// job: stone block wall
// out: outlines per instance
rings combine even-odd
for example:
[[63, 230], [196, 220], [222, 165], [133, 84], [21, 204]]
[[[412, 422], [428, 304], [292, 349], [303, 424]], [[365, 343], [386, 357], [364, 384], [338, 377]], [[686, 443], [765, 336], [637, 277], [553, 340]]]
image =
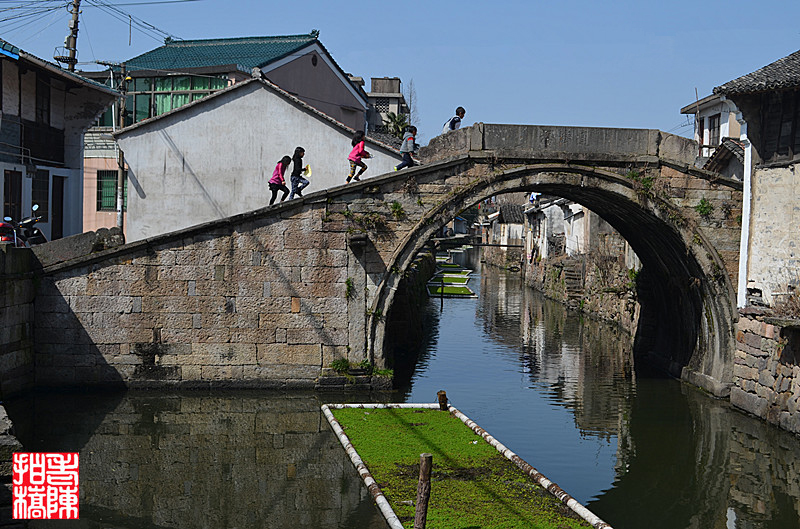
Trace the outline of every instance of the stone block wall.
[[110, 385], [207, 387], [212, 386], [313, 387], [322, 367], [348, 352], [348, 301], [345, 294], [349, 256], [344, 233], [324, 230], [322, 224], [323, 207], [310, 207], [298, 215], [254, 217], [232, 229], [225, 227], [195, 229], [186, 235], [130, 245], [114, 257], [78, 267], [50, 267], [42, 279], [36, 295], [36, 369], [38, 386]]
[[32, 257], [30, 249], [12, 247], [5, 243], [0, 245], [0, 399], [8, 397], [32, 387], [34, 382], [33, 352], [34, 284], [31, 268]]
[[731, 389], [730, 400], [733, 405], [794, 433], [800, 433], [800, 355], [800, 327], [797, 322], [789, 322], [752, 315], [741, 314], [738, 322], [737, 345], [735, 356], [733, 387]]
[[622, 256], [616, 260], [603, 259], [603, 255], [588, 254], [580, 257], [586, 260], [585, 265], [586, 272], [583, 279], [583, 292], [581, 298], [571, 298], [566, 283], [564, 264], [565, 257], [527, 262], [523, 266], [524, 283], [541, 292], [547, 297], [568, 305], [603, 321], [615, 323], [632, 336], [636, 333], [640, 306], [637, 300], [635, 283], [629, 276]]

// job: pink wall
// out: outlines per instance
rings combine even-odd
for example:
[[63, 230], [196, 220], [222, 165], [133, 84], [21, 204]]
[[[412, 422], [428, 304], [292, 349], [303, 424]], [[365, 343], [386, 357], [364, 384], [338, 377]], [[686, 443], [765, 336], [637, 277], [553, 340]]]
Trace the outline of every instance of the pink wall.
[[[117, 214], [113, 211], [97, 211], [97, 170], [117, 170], [117, 160], [112, 158], [84, 158], [83, 215], [83, 232], [94, 231], [103, 227], [108, 228], [116, 226]], [[127, 240], [127, 226], [124, 226], [123, 232], [125, 233]]]

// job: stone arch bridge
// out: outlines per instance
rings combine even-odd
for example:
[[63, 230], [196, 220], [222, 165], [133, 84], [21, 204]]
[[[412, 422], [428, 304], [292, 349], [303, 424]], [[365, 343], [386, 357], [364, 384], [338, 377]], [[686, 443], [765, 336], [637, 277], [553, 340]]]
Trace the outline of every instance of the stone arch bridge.
[[[384, 347], [386, 322], [400, 279], [431, 236], [460, 211], [490, 196], [515, 191], [534, 191], [564, 197], [587, 206], [613, 225], [630, 243], [643, 262], [640, 325], [636, 345], [671, 372], [722, 396], [732, 377], [739, 229], [736, 217], [741, 205], [741, 184], [693, 167], [696, 143], [655, 130], [585, 128], [478, 124], [434, 139], [421, 153], [426, 165], [311, 194], [303, 198], [66, 261], [41, 263], [35, 299], [34, 365], [37, 386], [102, 385], [208, 387], [212, 386], [311, 387], [320, 384], [322, 370], [340, 357], [355, 363], [366, 359], [381, 367], [394, 363]], [[715, 205], [714, 215], [701, 216], [695, 208], [702, 197]]]

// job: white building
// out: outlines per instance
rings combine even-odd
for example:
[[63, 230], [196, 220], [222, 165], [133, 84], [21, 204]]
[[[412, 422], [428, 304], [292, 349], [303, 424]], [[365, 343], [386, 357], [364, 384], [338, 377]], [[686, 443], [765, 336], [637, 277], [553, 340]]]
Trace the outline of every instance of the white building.
[[698, 156], [702, 159], [710, 158], [722, 142], [723, 138], [739, 138], [741, 129], [736, 117], [738, 110], [732, 101], [718, 95], [711, 95], [685, 106], [680, 110], [681, 114], [694, 115], [695, 119], [694, 128], [694, 140], [698, 142], [699, 146]]
[[[312, 167], [311, 184], [306, 193], [344, 184], [349, 170], [348, 156], [354, 131], [265, 80], [255, 69], [253, 78], [169, 112], [123, 129], [115, 135], [124, 153], [129, 169], [128, 223], [127, 240], [133, 241], [264, 207], [270, 201], [268, 182], [277, 163], [285, 154], [291, 156], [296, 146], [305, 148], [304, 162]], [[367, 150], [374, 156], [366, 161], [369, 168], [364, 178], [389, 172], [402, 159], [399, 152], [385, 145], [367, 140]], [[289, 185], [289, 170], [284, 177]]]

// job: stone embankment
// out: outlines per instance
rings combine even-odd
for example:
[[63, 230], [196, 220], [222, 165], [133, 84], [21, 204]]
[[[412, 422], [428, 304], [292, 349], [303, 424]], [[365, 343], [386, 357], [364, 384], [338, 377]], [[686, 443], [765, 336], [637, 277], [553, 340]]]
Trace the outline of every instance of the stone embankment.
[[730, 400], [733, 405], [794, 433], [800, 433], [800, 354], [800, 322], [770, 318], [751, 314], [741, 314], [738, 322], [737, 343]]
[[637, 303], [635, 277], [630, 276], [623, 263], [613, 262], [598, 256], [587, 255], [576, 258], [565, 257], [534, 262], [523, 266], [525, 284], [543, 293], [546, 297], [560, 302], [600, 320], [616, 324], [631, 336], [635, 334], [639, 317], [639, 303]]

